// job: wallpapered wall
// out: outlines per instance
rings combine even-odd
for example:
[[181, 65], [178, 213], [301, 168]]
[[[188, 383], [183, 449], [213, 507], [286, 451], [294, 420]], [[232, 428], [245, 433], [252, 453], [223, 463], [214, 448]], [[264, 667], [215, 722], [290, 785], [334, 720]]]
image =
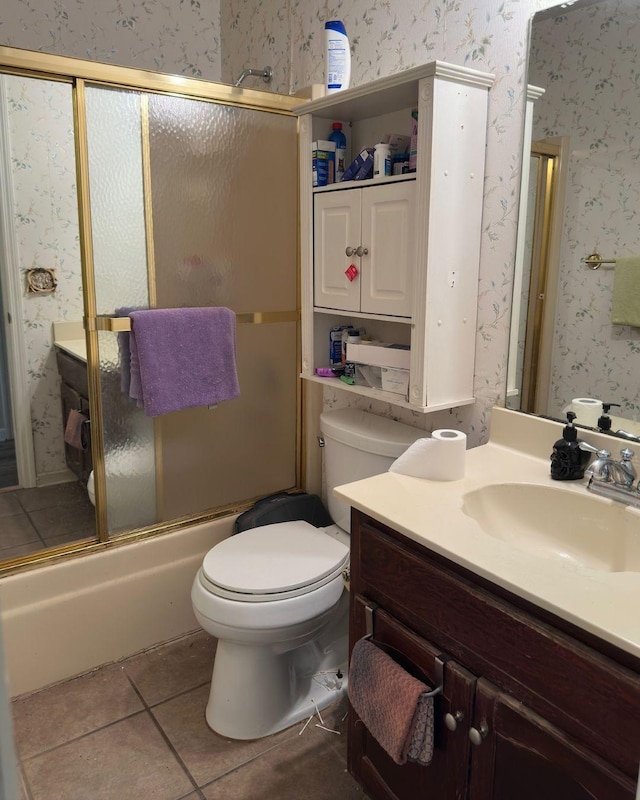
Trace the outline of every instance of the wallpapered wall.
[[[553, 4], [547, 0], [348, 0], [287, 0], [162, 0], [109, 0], [91, 5], [82, 0], [59, 0], [51, 5], [27, 0], [16, 0], [0, 10], [0, 44], [120, 64], [231, 81], [245, 67], [274, 66], [273, 89], [284, 92], [324, 81], [323, 26], [325, 19], [343, 18], [349, 32], [353, 53], [352, 86], [435, 59], [443, 60], [495, 73], [496, 81], [489, 97], [489, 120], [479, 297], [475, 392], [477, 399], [475, 406], [425, 417], [372, 401], [355, 400], [355, 404], [429, 430], [438, 427], [458, 425], [468, 431], [471, 445], [486, 441], [490, 408], [504, 398], [519, 187], [523, 107], [529, 17], [537, 10]], [[325, 393], [325, 405], [334, 406], [352, 403], [352, 395], [336, 390]], [[246, 83], [260, 89], [262, 84]]]
[[[324, 21], [335, 17], [344, 20], [353, 50], [351, 86], [437, 59], [494, 73], [497, 78], [489, 96], [489, 119], [479, 297], [475, 387], [476, 405], [462, 409], [423, 416], [354, 396], [339, 390], [325, 391], [325, 406], [352, 405], [394, 417], [427, 430], [458, 425], [468, 432], [471, 445], [487, 440], [490, 408], [504, 399], [520, 174], [521, 148], [529, 19], [534, 12], [554, 4], [543, 0], [407, 0], [398, 3], [385, 0], [290, 0], [284, 20], [281, 0], [228, 0], [222, 4], [223, 56], [223, 76], [234, 75], [250, 59], [255, 65], [290, 63], [290, 75], [276, 75], [274, 79], [280, 90], [324, 82]], [[250, 57], [243, 45], [249, 32], [252, 43]]]
[[30, 398], [36, 475], [52, 477], [65, 470], [59, 378], [52, 342], [52, 323], [56, 321], [76, 321], [82, 319], [83, 309], [75, 169], [75, 158], [71, 86], [61, 83], [5, 75], [3, 81], [8, 137], [7, 143], [12, 171], [12, 199], [17, 261], [21, 284], [25, 286], [24, 271], [34, 266], [55, 268], [58, 285], [55, 293], [42, 295], [25, 293], [22, 304], [23, 328], [27, 366], [27, 380]]
[[591, 272], [580, 260], [595, 251], [612, 258], [640, 253], [640, 228], [636, 219], [639, 201], [640, 153], [637, 104], [640, 67], [637, 44], [640, 33], [640, 5], [628, 0], [609, 0], [577, 13], [568, 13], [560, 19], [536, 23], [532, 47], [531, 82], [546, 87], [546, 94], [536, 103], [533, 129], [535, 138], [570, 136], [570, 147], [554, 341], [549, 413], [558, 416], [573, 397], [589, 396], [623, 404], [624, 415], [637, 420], [640, 409], [638, 377], [640, 358], [640, 328], [611, 325], [611, 307], [614, 271], [605, 267]]

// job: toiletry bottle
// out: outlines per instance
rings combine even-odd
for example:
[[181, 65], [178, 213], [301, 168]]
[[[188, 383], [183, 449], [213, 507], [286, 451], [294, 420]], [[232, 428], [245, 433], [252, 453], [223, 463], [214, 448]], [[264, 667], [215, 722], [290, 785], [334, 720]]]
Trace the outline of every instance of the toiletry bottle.
[[391, 176], [391, 152], [390, 145], [386, 143], [379, 143], [375, 145], [374, 158], [374, 166], [373, 177], [375, 178], [387, 176]]
[[568, 423], [563, 430], [563, 437], [555, 442], [551, 456], [551, 477], [556, 480], [578, 480], [584, 476], [584, 471], [590, 459], [590, 453], [579, 448], [578, 432], [573, 423], [576, 416], [573, 412], [567, 412]]
[[326, 89], [328, 94], [349, 88], [351, 69], [351, 56], [349, 42], [344, 24], [336, 19], [325, 23], [326, 55]]
[[608, 415], [611, 407], [615, 406], [620, 408], [620, 404], [612, 403], [603, 403], [603, 411], [602, 415], [598, 419], [597, 426], [601, 431], [606, 432], [611, 430], [612, 422], [610, 416]]
[[346, 137], [342, 130], [342, 122], [334, 122], [332, 125], [332, 133], [328, 136], [329, 141], [334, 142], [336, 147], [335, 156], [335, 182], [342, 181], [346, 163]]

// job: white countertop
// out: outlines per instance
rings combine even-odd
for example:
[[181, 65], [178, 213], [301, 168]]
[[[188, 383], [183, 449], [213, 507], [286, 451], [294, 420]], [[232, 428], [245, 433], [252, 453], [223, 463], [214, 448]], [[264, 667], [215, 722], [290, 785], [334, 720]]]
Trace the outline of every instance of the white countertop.
[[[561, 436], [562, 424], [501, 409], [493, 409], [491, 441], [486, 445], [466, 451], [465, 478], [457, 481], [439, 482], [389, 472], [336, 488], [336, 494], [356, 508], [439, 554], [519, 596], [640, 658], [640, 572], [604, 572], [529, 553], [485, 533], [478, 522], [461, 510], [465, 493], [490, 484], [521, 483], [549, 486], [555, 490], [587, 495], [586, 481], [553, 481], [549, 473], [549, 457], [554, 441]], [[640, 510], [589, 494], [589, 499], [620, 506], [640, 538]], [[612, 446], [612, 439], [596, 433], [581, 432], [580, 437], [600, 447], [607, 443], [617, 456], [617, 442]], [[515, 450], [510, 443], [523, 448]]]
[[82, 321], [60, 321], [53, 323], [53, 342], [56, 347], [85, 362], [87, 361], [86, 340]]
[[79, 339], [75, 340], [54, 341], [54, 345], [60, 349], [81, 360], [86, 362], [87, 358], [86, 351], [86, 343], [85, 339]]

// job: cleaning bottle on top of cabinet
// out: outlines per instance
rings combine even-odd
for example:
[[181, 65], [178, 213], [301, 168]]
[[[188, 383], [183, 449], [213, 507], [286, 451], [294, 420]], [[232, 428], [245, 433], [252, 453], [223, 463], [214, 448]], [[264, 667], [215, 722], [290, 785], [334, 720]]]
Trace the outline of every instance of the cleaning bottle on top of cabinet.
[[343, 22], [336, 20], [325, 22], [326, 56], [326, 86], [327, 94], [349, 88], [351, 69], [351, 56], [349, 42]]
[[584, 476], [584, 471], [590, 459], [590, 453], [581, 449], [577, 430], [573, 422], [576, 418], [576, 414], [568, 411], [567, 416], [568, 423], [563, 430], [563, 437], [554, 443], [551, 458], [551, 478], [557, 480], [578, 480]]
[[342, 181], [345, 169], [346, 159], [346, 137], [342, 130], [342, 122], [334, 122], [332, 125], [332, 133], [329, 135], [328, 140], [334, 142], [336, 147], [335, 156], [335, 182]]

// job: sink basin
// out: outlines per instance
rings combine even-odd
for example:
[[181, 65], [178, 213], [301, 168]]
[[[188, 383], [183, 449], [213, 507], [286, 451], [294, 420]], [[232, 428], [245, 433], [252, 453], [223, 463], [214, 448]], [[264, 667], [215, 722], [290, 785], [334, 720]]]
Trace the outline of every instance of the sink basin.
[[463, 511], [477, 522], [485, 533], [532, 555], [554, 559], [569, 564], [603, 572], [640, 572], [640, 514], [623, 505], [588, 494], [572, 492], [548, 486], [528, 484], [492, 484], [464, 494]]

